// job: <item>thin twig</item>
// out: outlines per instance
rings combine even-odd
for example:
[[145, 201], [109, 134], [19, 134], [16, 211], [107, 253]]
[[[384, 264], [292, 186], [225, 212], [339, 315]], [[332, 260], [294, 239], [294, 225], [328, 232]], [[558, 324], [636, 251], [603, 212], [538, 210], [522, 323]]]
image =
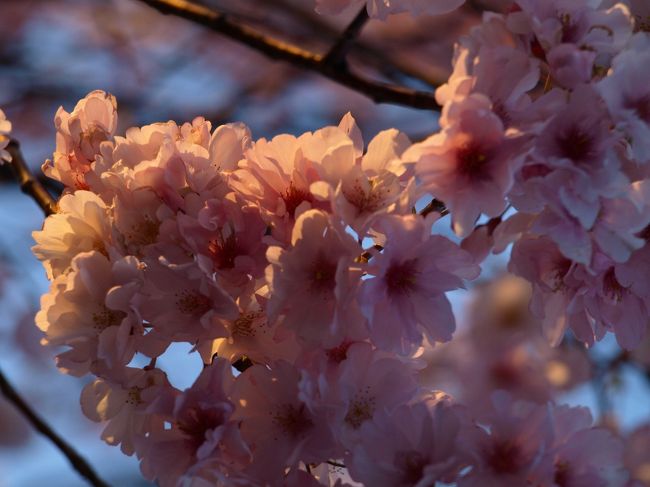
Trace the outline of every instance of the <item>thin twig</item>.
[[441, 217], [445, 216], [449, 214], [449, 210], [448, 210], [443, 202], [439, 200], [434, 198], [431, 202], [426, 205], [419, 213], [421, 216], [425, 217], [432, 212], [438, 212]]
[[[417, 214], [413, 208], [413, 213], [425, 217], [433, 212], [438, 212], [441, 217], [445, 216], [450, 213], [444, 203], [435, 198], [429, 203]], [[373, 246], [361, 254], [360, 259], [361, 262], [368, 262], [373, 257], [374, 253], [372, 250], [379, 252], [383, 251], [384, 247], [378, 244], [374, 244]], [[493, 219], [487, 223], [495, 226], [496, 224]], [[498, 221], [500, 222], [501, 217], [498, 217]]]
[[45, 423], [30, 407], [7, 380], [0, 370], [0, 390], [7, 400], [13, 404], [30, 423], [35, 429], [46, 437], [67, 457], [73, 468], [91, 484], [96, 487], [111, 487], [107, 483], [100, 478], [89, 464], [66, 442]]
[[243, 372], [254, 365], [252, 361], [247, 357], [244, 356], [233, 362], [232, 366], [237, 370], [240, 372]]
[[[444, 83], [448, 75], [441, 73], [437, 76], [433, 76], [426, 70], [411, 64], [401, 56], [392, 54], [386, 50], [365, 42], [361, 39], [357, 39], [350, 51], [365, 63], [381, 72], [383, 76], [394, 80], [406, 77], [429, 85], [434, 88]], [[340, 35], [332, 26], [322, 20], [322, 16], [315, 14], [313, 8], [308, 10], [287, 0], [266, 0], [266, 1], [287, 11], [299, 21], [303, 27], [312, 32], [318, 32], [320, 36], [334, 42]]]
[[360, 34], [362, 29], [369, 19], [366, 6], [364, 5], [359, 12], [343, 32], [335, 44], [331, 48], [324, 58], [323, 63], [333, 66], [340, 65], [345, 66], [347, 54], [352, 46], [355, 40]]
[[245, 45], [273, 59], [285, 61], [297, 67], [318, 73], [329, 79], [358, 92], [379, 103], [388, 103], [420, 109], [436, 110], [440, 108], [435, 99], [433, 93], [416, 90], [375, 80], [371, 80], [338, 66], [332, 66], [324, 62], [325, 56], [304, 49], [300, 47], [266, 35], [244, 25], [239, 24], [231, 20], [223, 13], [183, 0], [139, 0], [162, 13], [178, 16], [199, 24]]
[[38, 205], [42, 210], [46, 217], [56, 212], [56, 202], [39, 181], [34, 176], [29, 169], [21, 153], [19, 143], [12, 139], [7, 147], [7, 151], [11, 154], [12, 158], [10, 165], [22, 192], [30, 196]]

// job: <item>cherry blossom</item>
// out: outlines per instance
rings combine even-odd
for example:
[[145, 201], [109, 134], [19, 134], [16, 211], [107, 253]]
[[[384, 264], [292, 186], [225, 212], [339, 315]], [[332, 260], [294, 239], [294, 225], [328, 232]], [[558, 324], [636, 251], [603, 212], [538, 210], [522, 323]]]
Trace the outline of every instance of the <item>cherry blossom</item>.
[[256, 365], [248, 369], [237, 378], [233, 395], [233, 400], [238, 406], [234, 414], [233, 419], [241, 422], [242, 437], [247, 441], [253, 454], [253, 460], [248, 473], [255, 478], [266, 481], [272, 481], [281, 477], [286, 467], [296, 465], [301, 461], [320, 463], [328, 459], [331, 454], [335, 453], [335, 445], [332, 434], [323, 417], [310, 409], [299, 395], [300, 371], [287, 362], [281, 361], [272, 364], [270, 369], [261, 365]]
[[81, 407], [86, 417], [97, 422], [108, 422], [102, 433], [102, 439], [112, 445], [120, 444], [122, 452], [131, 456], [135, 450], [136, 438], [142, 439], [150, 432], [162, 426], [162, 419], [147, 412], [152, 403], [160, 401], [160, 396], [173, 398], [174, 392], [164, 373], [157, 369], [145, 370], [134, 368], [125, 368], [116, 373], [111, 375], [110, 379], [98, 379], [86, 385], [81, 395]]
[[100, 146], [105, 141], [110, 141], [115, 133], [117, 122], [117, 103], [113, 96], [102, 91], [93, 91], [78, 103], [70, 114], [60, 107], [55, 118], [55, 124], [57, 131], [57, 144], [53, 161], [46, 161], [42, 170], [49, 176], [60, 181], [67, 187], [73, 189], [90, 189], [86, 174], [90, 172], [97, 156], [100, 155]]
[[360, 276], [360, 270], [354, 268], [354, 260], [363, 252], [353, 238], [323, 212], [316, 210], [310, 210], [303, 213], [296, 222], [291, 238], [292, 245], [289, 249], [273, 246], [268, 248], [267, 257], [270, 264], [267, 270], [267, 279], [271, 294], [267, 307], [271, 322], [284, 313], [283, 325], [295, 331], [299, 337], [309, 342], [334, 345], [347, 331], [345, 327], [354, 322], [348, 318], [353, 317], [356, 310], [354, 299]]
[[43, 296], [41, 309], [36, 318], [37, 324], [45, 334], [44, 343], [55, 345], [64, 345], [71, 348], [57, 356], [57, 364], [68, 373], [80, 376], [92, 371], [96, 373], [109, 369], [126, 365], [135, 353], [136, 341], [143, 332], [139, 316], [131, 305], [131, 300], [142, 283], [141, 270], [134, 258], [128, 257], [112, 263], [99, 252], [92, 251], [77, 255], [73, 260], [69, 274], [59, 276], [52, 284], [53, 294]]
[[404, 217], [384, 217], [379, 227], [386, 236], [386, 244], [382, 252], [375, 255], [370, 261], [369, 274], [373, 277], [363, 281], [359, 299], [362, 310], [368, 321], [373, 341], [381, 348], [406, 354], [421, 343], [423, 330], [429, 342], [449, 341], [456, 326], [450, 303], [443, 293], [463, 286], [463, 279], [475, 279], [481, 271], [470, 255], [442, 236], [431, 236], [432, 217], [425, 220], [413, 215]]
[[[453, 481], [463, 465], [464, 453], [459, 444], [458, 435], [461, 428], [461, 419], [452, 406], [444, 400], [440, 400], [431, 407], [423, 403], [417, 403], [411, 406], [402, 405], [392, 413], [382, 412], [371, 422], [365, 423], [362, 427], [362, 439], [352, 452], [350, 468], [352, 477], [366, 485], [372, 485], [380, 487], [432, 485], [438, 481]], [[392, 441], [386, 442], [387, 437]]]
[[[232, 416], [236, 406], [227, 398], [233, 382], [230, 364], [226, 360], [218, 359], [204, 369], [190, 388], [166, 401], [161, 401], [153, 407], [173, 426], [169, 429], [156, 428], [136, 446], [144, 475], [151, 480], [157, 480], [161, 486], [176, 486], [183, 480], [198, 478], [216, 479], [215, 482], [228, 482], [231, 477], [237, 478], [242, 467], [246, 465], [250, 459], [249, 448], [242, 438], [238, 427]], [[168, 461], [160, 461], [163, 457]]]
[[[636, 3], [516, 0], [500, 13], [489, 12], [455, 46], [451, 76], [434, 93], [441, 107], [438, 129], [413, 145], [405, 134], [391, 127], [365, 140], [350, 112], [335, 125], [257, 139], [241, 122], [217, 126], [200, 116], [186, 123], [154, 123], [116, 134], [117, 104], [112, 94], [92, 91], [69, 113], [61, 107], [55, 116], [56, 150], [42, 170], [66, 186], [56, 210], [34, 234], [34, 250], [52, 283], [36, 319], [45, 344], [64, 347], [55, 360], [65, 374], [94, 376], [80, 394], [83, 414], [104, 426], [102, 440], [139, 459], [143, 476], [161, 485], [304, 486], [329, 485], [423, 486], [436, 484], [497, 487], [637, 487], [642, 463], [629, 448], [625, 460], [632, 476], [623, 469], [623, 444], [613, 431], [595, 427], [587, 409], [555, 404], [559, 394], [591, 379], [589, 348], [611, 331], [628, 360], [628, 351], [645, 341], [650, 310], [649, 241], [650, 189], [646, 74], [649, 36], [642, 21], [648, 10]], [[337, 14], [359, 7], [378, 20], [401, 12], [442, 14], [461, 6], [462, 0], [393, 1], [317, 0], [318, 13]], [[191, 387], [181, 392], [168, 381], [163, 358], [180, 341], [204, 367]], [[503, 253], [511, 276], [495, 280], [489, 253]], [[459, 327], [447, 293], [466, 287], [458, 303], [464, 325]], [[0, 152], [11, 128], [0, 111]]]
[[523, 155], [521, 147], [523, 141], [518, 135], [505, 133], [502, 121], [491, 110], [491, 103], [486, 97], [476, 94], [466, 98], [461, 102], [449, 106], [446, 115], [448, 126], [445, 130], [412, 147], [404, 157], [417, 159], [416, 174], [422, 181], [422, 188], [445, 203], [452, 215], [453, 228], [459, 236], [465, 236], [469, 234], [479, 216], [483, 213], [491, 217], [499, 216], [506, 208], [505, 196], [513, 184], [514, 171], [518, 168]]

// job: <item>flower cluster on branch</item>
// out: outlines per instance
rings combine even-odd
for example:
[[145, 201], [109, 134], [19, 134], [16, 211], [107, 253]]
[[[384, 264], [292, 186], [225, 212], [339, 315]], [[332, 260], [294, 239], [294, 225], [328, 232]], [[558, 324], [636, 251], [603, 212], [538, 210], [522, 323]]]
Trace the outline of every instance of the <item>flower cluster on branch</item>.
[[[559, 345], [568, 330], [588, 347], [611, 331], [624, 349], [633, 349], [646, 334], [650, 307], [649, 236], [650, 85], [646, 84], [650, 38], [624, 3], [593, 6], [595, 2], [518, 0], [506, 14], [489, 13], [456, 47], [453, 75], [435, 94], [442, 108], [440, 131], [415, 145], [397, 129], [384, 130], [367, 143], [349, 113], [338, 124], [297, 136], [285, 134], [255, 140], [246, 125], [235, 123], [215, 127], [201, 117], [180, 125], [170, 121], [132, 128], [117, 136], [117, 103], [109, 93], [92, 91], [69, 113], [62, 108], [56, 113], [57, 147], [43, 171], [66, 186], [56, 211], [35, 234], [34, 254], [42, 261], [52, 285], [36, 318], [46, 344], [65, 347], [56, 364], [67, 374], [96, 377], [81, 393], [82, 411], [92, 420], [106, 423], [102, 439], [139, 458], [144, 476], [162, 485], [293, 486], [327, 485], [422, 486], [443, 482], [464, 486], [633, 486], [622, 464], [623, 443], [610, 431], [593, 426], [588, 409], [558, 405], [545, 396], [535, 402], [501, 391], [466, 406], [418, 380], [425, 366], [423, 349], [452, 339], [457, 324], [447, 294], [479, 276], [485, 256], [512, 248], [509, 270], [532, 284], [531, 309], [550, 344]], [[204, 368], [190, 389], [176, 390], [156, 361], [173, 343], [190, 343]], [[369, 14], [379, 16], [411, 7], [418, 11], [425, 2], [368, 2]], [[442, 201], [461, 244], [441, 235]], [[418, 215], [414, 208], [424, 196], [439, 203]], [[320, 2], [319, 10], [338, 9], [352, 2]], [[441, 11], [456, 8], [460, 2], [429, 2]], [[343, 464], [349, 477], [336, 478]]]

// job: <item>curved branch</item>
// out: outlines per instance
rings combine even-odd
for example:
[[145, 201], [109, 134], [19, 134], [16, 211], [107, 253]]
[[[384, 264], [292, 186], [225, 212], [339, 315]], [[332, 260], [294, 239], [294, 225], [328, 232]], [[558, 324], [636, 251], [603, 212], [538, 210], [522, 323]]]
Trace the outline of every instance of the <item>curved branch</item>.
[[30, 196], [40, 207], [46, 216], [56, 213], [56, 202], [39, 181], [34, 176], [29, 169], [22, 155], [18, 141], [12, 139], [7, 147], [7, 151], [11, 154], [12, 160], [9, 164], [19, 185], [22, 192]]
[[327, 78], [356, 91], [379, 103], [389, 103], [419, 109], [436, 110], [440, 108], [434, 97], [433, 93], [421, 91], [366, 78], [343, 67], [325, 62], [327, 57], [263, 34], [249, 27], [233, 22], [224, 14], [184, 0], [139, 0], [160, 12], [181, 17], [201, 25], [250, 47], [272, 59], [281, 60], [303, 69], [318, 73]]
[[66, 442], [45, 423], [30, 407], [7, 380], [1, 370], [0, 373], [0, 390], [7, 400], [14, 405], [36, 430], [50, 440], [67, 458], [75, 470], [89, 482], [93, 487], [111, 487], [107, 483], [100, 478], [89, 464]]
[[365, 4], [352, 21], [342, 33], [340, 37], [325, 56], [323, 60], [324, 64], [335, 65], [340, 64], [345, 66], [346, 56], [354, 41], [360, 34], [362, 29], [369, 19]]

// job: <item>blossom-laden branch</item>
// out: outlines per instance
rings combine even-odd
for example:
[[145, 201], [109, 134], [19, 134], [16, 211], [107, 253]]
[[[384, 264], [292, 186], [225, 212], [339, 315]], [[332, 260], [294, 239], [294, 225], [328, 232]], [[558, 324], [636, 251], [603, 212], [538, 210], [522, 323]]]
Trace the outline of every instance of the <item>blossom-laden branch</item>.
[[49, 439], [65, 456], [69, 461], [75, 470], [89, 482], [89, 484], [95, 487], [110, 487], [107, 483], [100, 478], [94, 470], [79, 453], [56, 433], [52, 430], [50, 426], [41, 419], [18, 393], [8, 381], [0, 370], [0, 390], [7, 400], [15, 406], [37, 431]]
[[30, 196], [38, 205], [42, 210], [46, 217], [56, 212], [56, 202], [54, 199], [34, 176], [29, 169], [21, 153], [19, 143], [12, 139], [7, 148], [12, 158], [10, 166], [19, 185], [22, 192]]
[[[263, 34], [249, 27], [236, 23], [223, 13], [183, 0], [140, 0], [163, 14], [175, 15], [194, 22], [250, 47], [272, 59], [285, 61], [297, 67], [318, 73], [325, 77], [364, 95], [378, 103], [388, 103], [420, 109], [436, 110], [440, 108], [433, 93], [425, 92], [366, 78], [351, 71], [339, 63], [328, 62], [326, 56], [312, 52], [290, 43], [285, 42]], [[338, 43], [333, 47], [335, 57], [340, 57], [348, 47], [349, 41], [345, 40], [340, 43], [341, 47], [337, 49]], [[359, 18], [359, 26], [352, 25], [352, 31], [356, 30], [364, 24]]]

